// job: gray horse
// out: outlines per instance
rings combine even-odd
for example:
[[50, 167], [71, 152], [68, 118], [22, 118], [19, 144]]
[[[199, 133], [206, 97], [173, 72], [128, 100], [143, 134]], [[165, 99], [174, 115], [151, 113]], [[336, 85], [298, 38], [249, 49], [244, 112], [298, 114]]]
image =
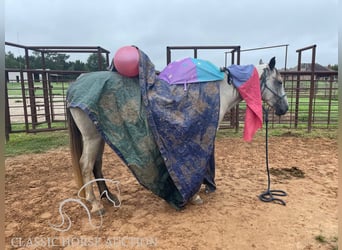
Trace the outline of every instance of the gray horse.
[[[76, 180], [79, 188], [92, 180], [92, 172], [96, 179], [103, 178], [102, 169], [102, 157], [105, 143], [103, 139], [92, 121], [84, 111], [78, 108], [68, 108], [68, 117], [72, 160], [72, 164], [76, 176]], [[284, 115], [288, 109], [288, 103], [281, 77], [278, 71], [275, 67], [275, 58], [272, 58], [268, 64], [261, 64], [255, 66], [260, 77], [262, 100], [268, 105], [274, 109], [277, 115]], [[225, 78], [219, 82], [220, 94], [220, 102], [219, 123], [221, 122], [226, 112], [243, 100], [235, 86], [231, 84], [227, 84], [227, 74], [225, 74]], [[104, 213], [104, 208], [100, 201], [96, 199], [93, 190], [92, 185], [88, 185], [84, 188], [86, 200], [92, 205], [92, 212]], [[114, 201], [118, 200], [117, 196], [109, 192], [108, 188], [103, 180], [97, 183], [102, 198], [103, 194], [107, 193], [108, 198]], [[194, 202], [201, 203], [201, 199], [197, 193], [192, 199]]]

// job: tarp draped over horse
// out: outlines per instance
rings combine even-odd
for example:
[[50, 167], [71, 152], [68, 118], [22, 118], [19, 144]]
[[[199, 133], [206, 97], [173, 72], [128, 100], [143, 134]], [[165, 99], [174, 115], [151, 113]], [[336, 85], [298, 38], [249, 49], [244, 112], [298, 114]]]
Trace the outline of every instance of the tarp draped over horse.
[[201, 184], [205, 183], [209, 189], [216, 190], [214, 179], [215, 173], [214, 144], [218, 122], [220, 102], [218, 81], [195, 83], [188, 85], [186, 92], [182, 85], [171, 85], [157, 76], [153, 64], [145, 53], [139, 51], [140, 55], [139, 68], [139, 78], [126, 78], [115, 72], [95, 72], [83, 75], [76, 80], [69, 88], [67, 98], [68, 106], [80, 108], [87, 113], [108, 145], [116, 152], [129, 168], [141, 185], [145, 187], [177, 208], [182, 208], [194, 194], [199, 191]]
[[217, 66], [213, 64], [209, 61], [201, 59], [187, 57], [183, 59], [172, 62], [165, 67], [159, 74], [159, 78], [171, 84], [181, 84], [194, 83], [215, 81], [224, 79], [224, 73], [217, 68]]

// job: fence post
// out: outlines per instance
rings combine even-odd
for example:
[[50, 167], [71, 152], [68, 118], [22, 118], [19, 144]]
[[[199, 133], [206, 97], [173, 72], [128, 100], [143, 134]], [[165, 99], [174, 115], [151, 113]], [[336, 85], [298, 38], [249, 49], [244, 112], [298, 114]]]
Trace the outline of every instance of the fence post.
[[[50, 104], [54, 105], [53, 104], [53, 100], [50, 99], [49, 97], [49, 88], [48, 84], [47, 75], [46, 69], [43, 69], [42, 74], [42, 79], [43, 97], [44, 103], [45, 119], [46, 123], [47, 121], [48, 128], [51, 128], [51, 122], [53, 114], [53, 105], [52, 107]], [[51, 106], [51, 113], [50, 112], [50, 106]], [[50, 100], [50, 102], [49, 103], [49, 98]]]
[[[21, 85], [22, 97], [24, 113], [25, 127], [25, 131], [28, 132], [29, 130], [28, 112], [27, 111], [27, 100], [25, 91], [25, 84], [24, 75], [22, 70], [20, 70], [20, 80]], [[27, 70], [26, 73], [27, 74], [28, 74]]]
[[[300, 89], [300, 84], [301, 78], [300, 80], [300, 75], [298, 72], [297, 79], [296, 93], [295, 104], [295, 119], [294, 117], [295, 122], [295, 126], [296, 130], [298, 126], [299, 106], [299, 99], [300, 93], [299, 95]], [[298, 53], [298, 60], [297, 71], [299, 72], [301, 69], [301, 51], [297, 51]]]
[[329, 97], [328, 108], [328, 117], [327, 126], [328, 128], [330, 124], [331, 114], [331, 107], [333, 95], [332, 97], [333, 80], [333, 76], [331, 75], [329, 78], [329, 95], [328, 99]]
[[102, 67], [103, 62], [102, 61], [102, 56], [101, 49], [99, 46], [97, 51], [98, 63], [98, 71], [104, 70]]
[[308, 123], [308, 131], [309, 133], [312, 131], [312, 127], [313, 109], [313, 103], [315, 92], [315, 65], [316, 49], [316, 45], [315, 45], [313, 46], [312, 47], [312, 56], [311, 69], [310, 88], [309, 106]]
[[8, 78], [8, 73], [4, 75], [6, 75], [5, 86], [5, 138], [7, 143], [9, 140], [9, 134], [11, 131], [11, 127], [10, 116], [9, 107], [8, 90], [7, 85], [9, 81]]
[[[310, 133], [312, 129], [313, 107], [313, 101], [315, 93], [315, 82], [314, 84], [315, 78], [315, 65], [316, 49], [316, 45], [312, 45], [295, 51], [298, 53], [298, 61], [297, 70], [300, 71], [301, 67], [301, 55], [302, 51], [308, 50], [311, 49], [312, 51], [312, 56], [310, 78], [310, 89], [308, 119], [308, 132]], [[298, 118], [299, 98], [300, 79], [300, 75], [298, 72], [297, 85], [296, 102], [295, 124], [295, 128], [297, 128]]]
[[[38, 121], [37, 118], [36, 102], [35, 97], [35, 92], [33, 80], [32, 73], [33, 72], [29, 71], [30, 67], [29, 55], [28, 48], [25, 48], [25, 56], [27, 75], [28, 84], [28, 88], [30, 103], [31, 114], [32, 124], [32, 128], [35, 129]], [[30, 131], [25, 131], [28, 132]]]

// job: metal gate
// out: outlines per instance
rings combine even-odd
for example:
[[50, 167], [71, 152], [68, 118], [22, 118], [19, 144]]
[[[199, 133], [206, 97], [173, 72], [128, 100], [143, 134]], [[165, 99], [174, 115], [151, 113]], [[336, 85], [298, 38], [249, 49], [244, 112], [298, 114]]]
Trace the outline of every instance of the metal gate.
[[[105, 67], [109, 65], [109, 51], [97, 46], [27, 46], [6, 42], [5, 45], [24, 50], [25, 56], [25, 62], [24, 69], [12, 69], [6, 68], [5, 72], [6, 76], [5, 92], [5, 127], [6, 139], [9, 140], [9, 133], [24, 132], [31, 133], [35, 133], [43, 131], [59, 130], [66, 129], [66, 111], [65, 102], [67, 89], [71, 81], [75, 80], [83, 71], [54, 70], [46, 68], [45, 58], [48, 53], [88, 53], [97, 54], [98, 62], [98, 70], [105, 70]], [[41, 59], [42, 69], [30, 69], [30, 59], [29, 52], [34, 51], [40, 55]], [[105, 62], [103, 62], [102, 56], [103, 52], [105, 55]]]
[[[21, 132], [34, 133], [49, 130], [58, 130], [66, 128], [66, 109], [65, 104], [66, 92], [70, 82], [83, 72], [79, 71], [64, 71], [42, 70], [6, 70], [6, 97], [5, 108], [6, 112], [5, 116], [6, 130], [7, 133]], [[12, 75], [20, 77], [11, 80]]]

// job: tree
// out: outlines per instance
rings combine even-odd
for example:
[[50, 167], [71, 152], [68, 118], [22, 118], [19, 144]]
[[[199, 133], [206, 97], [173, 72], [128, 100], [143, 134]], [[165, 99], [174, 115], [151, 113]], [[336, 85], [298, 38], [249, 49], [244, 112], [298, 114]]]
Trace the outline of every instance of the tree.
[[42, 61], [41, 53], [36, 51], [34, 51], [33, 50], [32, 55], [29, 56], [29, 64], [31, 65], [29, 65], [31, 69], [41, 69], [43, 68]]
[[338, 64], [333, 64], [335, 65], [329, 65], [328, 67], [333, 70], [338, 71]]
[[[99, 66], [98, 54], [96, 53], [94, 53], [90, 55], [87, 60], [87, 69], [90, 71], [97, 71], [99, 70]], [[102, 64], [101, 68], [102, 70], [106, 69], [106, 60], [102, 54], [101, 53], [101, 58]]]
[[[47, 69], [60, 70], [65, 70], [69, 68], [69, 66], [67, 60], [68, 60], [70, 56], [65, 54], [53, 52], [54, 53], [44, 53], [45, 65], [46, 70]], [[43, 67], [42, 56], [41, 52], [35, 51], [33, 51], [31, 56], [30, 54], [29, 58], [30, 68], [35, 69], [42, 69]]]
[[67, 70], [69, 66], [67, 62], [70, 56], [62, 53], [58, 53], [54, 52], [55, 53], [47, 53], [45, 57], [45, 60], [46, 68], [57, 70]]
[[69, 70], [82, 71], [86, 71], [87, 69], [86, 64], [79, 60], [74, 61], [76, 62], [71, 62], [69, 68]]
[[8, 68], [24, 68], [25, 62], [24, 58], [20, 56], [19, 57], [15, 57], [13, 53], [10, 51], [5, 54], [5, 67]]
[[[67, 62], [70, 56], [62, 53], [51, 52], [44, 54], [45, 64], [45, 69], [58, 70], [66, 70], [89, 71], [95, 71], [99, 70], [98, 63], [98, 54], [96, 53], [90, 55], [87, 60], [87, 64], [77, 59], [75, 62]], [[5, 53], [5, 64], [6, 68], [13, 68], [15, 69], [26, 68], [26, 62], [25, 57], [21, 56], [16, 56], [10, 51]], [[29, 56], [29, 65], [31, 69], [42, 69], [43, 67], [42, 57], [42, 53], [38, 51], [33, 51]], [[101, 53], [102, 68], [100, 69], [105, 70], [106, 68], [106, 62], [105, 57]]]

